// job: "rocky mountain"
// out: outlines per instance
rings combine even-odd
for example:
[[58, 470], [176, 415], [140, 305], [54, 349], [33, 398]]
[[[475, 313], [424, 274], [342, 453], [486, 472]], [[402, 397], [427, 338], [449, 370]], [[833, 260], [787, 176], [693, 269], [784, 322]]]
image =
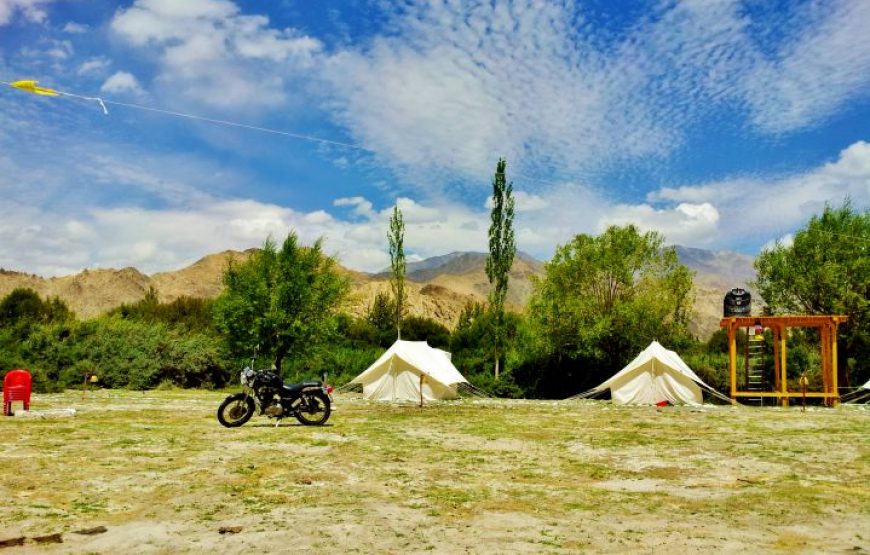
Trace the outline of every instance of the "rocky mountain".
[[172, 272], [163, 272], [148, 276], [134, 268], [85, 270], [75, 275], [47, 278], [12, 271], [0, 270], [0, 298], [18, 287], [31, 288], [44, 297], [60, 297], [79, 317], [88, 318], [96, 316], [124, 303], [134, 302], [145, 296], [151, 286], [157, 289], [161, 300], [169, 302], [183, 295], [209, 298], [216, 297], [222, 289], [222, 272], [231, 258], [241, 261], [247, 258], [251, 252], [224, 251], [203, 258], [188, 267]]
[[753, 266], [754, 258], [748, 255], [729, 251], [715, 251], [677, 246], [676, 250], [681, 262], [694, 271], [695, 303], [695, 312], [690, 327], [693, 334], [701, 338], [707, 338], [719, 328], [719, 322], [722, 316], [724, 295], [732, 288], [737, 287], [749, 290], [753, 299], [753, 312], [760, 312], [760, 296], [748, 285], [757, 277]]
[[[450, 327], [455, 324], [464, 306], [469, 302], [485, 302], [489, 291], [489, 284], [485, 272], [486, 254], [474, 252], [456, 252], [407, 264], [406, 285], [409, 295], [409, 314], [431, 317]], [[511, 270], [506, 305], [509, 310], [522, 311], [532, 292], [531, 276], [543, 276], [543, 263], [523, 253], [518, 253]], [[366, 275], [354, 285], [350, 312], [357, 315], [363, 315], [379, 291], [390, 292], [389, 271], [383, 271], [376, 274]]]
[[[49, 278], [0, 269], [0, 298], [17, 287], [30, 287], [44, 297], [59, 296], [82, 318], [93, 317], [123, 303], [134, 302], [143, 297], [150, 287], [155, 287], [162, 301], [171, 301], [183, 295], [210, 298], [216, 297], [222, 289], [222, 273], [230, 259], [243, 262], [253, 251], [225, 251], [207, 256], [180, 270], [145, 275], [134, 268], [87, 270], [75, 275]], [[468, 301], [484, 302], [490, 287], [485, 272], [486, 253], [455, 252], [450, 254], [408, 264], [409, 314], [434, 318], [451, 328], [463, 308]], [[705, 338], [718, 328], [723, 296], [730, 287], [744, 287], [754, 276], [751, 257], [743, 254], [677, 247], [680, 259], [696, 273], [696, 311], [692, 326], [694, 334]], [[532, 277], [544, 275], [544, 264], [528, 255], [519, 253], [512, 269], [507, 304], [510, 310], [522, 311], [532, 292]], [[352, 282], [352, 293], [345, 309], [355, 315], [363, 315], [379, 291], [390, 291], [389, 273], [368, 274], [341, 268]]]

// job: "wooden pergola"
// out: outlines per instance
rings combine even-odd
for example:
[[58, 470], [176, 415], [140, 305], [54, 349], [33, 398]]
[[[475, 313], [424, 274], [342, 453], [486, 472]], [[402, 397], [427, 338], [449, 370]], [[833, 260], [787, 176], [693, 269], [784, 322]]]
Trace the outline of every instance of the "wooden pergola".
[[[792, 392], [788, 390], [786, 362], [787, 358], [786, 329], [792, 327], [818, 328], [820, 337], [823, 391], [814, 391], [805, 393], [808, 398], [823, 398], [827, 406], [834, 406], [839, 400], [837, 377], [837, 330], [839, 325], [849, 318], [841, 315], [817, 315], [815, 316], [784, 316], [730, 317], [721, 319], [719, 327], [727, 329], [729, 342], [730, 396], [733, 401], [740, 397], [750, 397], [754, 398], [767, 397], [777, 398], [783, 406], [788, 406], [790, 398], [803, 396], [803, 392]], [[758, 326], [772, 330], [773, 335], [775, 368], [775, 383], [773, 391], [740, 391], [737, 386], [737, 329]]]

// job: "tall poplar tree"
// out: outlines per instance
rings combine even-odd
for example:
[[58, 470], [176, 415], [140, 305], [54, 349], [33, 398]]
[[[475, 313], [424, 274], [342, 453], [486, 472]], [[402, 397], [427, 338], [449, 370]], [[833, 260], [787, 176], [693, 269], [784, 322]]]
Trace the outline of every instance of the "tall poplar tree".
[[405, 309], [406, 294], [404, 286], [405, 282], [406, 266], [403, 246], [404, 236], [404, 223], [401, 211], [396, 204], [390, 222], [390, 231], [388, 236], [392, 275], [391, 280], [391, 287], [394, 295], [395, 323], [397, 331], [397, 337], [401, 340], [401, 322]]
[[491, 222], [489, 230], [489, 256], [486, 263], [486, 271], [490, 286], [489, 301], [493, 317], [494, 378], [499, 379], [500, 360], [505, 342], [504, 306], [508, 288], [509, 273], [516, 253], [516, 248], [513, 228], [514, 210], [514, 199], [512, 195], [512, 183], [507, 182], [505, 172], [506, 160], [500, 157], [492, 183], [493, 187]]

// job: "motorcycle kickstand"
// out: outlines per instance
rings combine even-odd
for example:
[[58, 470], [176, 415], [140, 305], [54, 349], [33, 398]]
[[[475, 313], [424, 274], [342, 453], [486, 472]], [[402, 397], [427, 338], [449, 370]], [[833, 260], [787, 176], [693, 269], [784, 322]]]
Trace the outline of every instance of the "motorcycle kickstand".
[[277, 418], [275, 426], [276, 428], [279, 427], [280, 423], [282, 419], [283, 418]]

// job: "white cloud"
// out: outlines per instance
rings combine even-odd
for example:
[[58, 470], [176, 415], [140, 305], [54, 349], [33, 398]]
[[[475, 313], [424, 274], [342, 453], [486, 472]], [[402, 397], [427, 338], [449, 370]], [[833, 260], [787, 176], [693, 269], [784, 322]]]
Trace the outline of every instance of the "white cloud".
[[16, 13], [20, 13], [23, 18], [28, 21], [34, 23], [41, 23], [45, 21], [48, 16], [43, 6], [50, 3], [54, 0], [0, 0], [0, 27], [9, 24], [12, 20]]
[[[550, 164], [568, 172], [577, 172], [598, 160], [623, 159], [669, 151], [668, 131], [651, 117], [645, 103], [626, 101], [625, 93], [637, 84], [633, 77], [612, 83], [612, 74], [596, 51], [569, 27], [570, 10], [562, 4], [519, 1], [471, 7], [446, 4], [413, 5], [392, 23], [399, 33], [375, 38], [369, 46], [336, 54], [324, 64], [324, 76], [333, 85], [335, 118], [385, 163], [403, 173], [426, 173], [442, 183], [452, 175], [464, 178], [487, 175], [494, 160], [501, 155], [518, 162], [520, 171], [532, 171], [537, 164]], [[422, 187], [430, 188], [432, 183], [418, 183]]]
[[[94, 189], [80, 193], [90, 197], [103, 187], [124, 187], [152, 194], [164, 202], [159, 206], [107, 206], [92, 209], [86, 204], [65, 203], [54, 207], [50, 201], [58, 192], [49, 191], [41, 202], [16, 200], [27, 196], [12, 189], [17, 180], [14, 163], [0, 158], [0, 168], [7, 177], [0, 180], [7, 215], [0, 223], [0, 266], [51, 275], [77, 271], [85, 267], [134, 265], [148, 273], [181, 267], [206, 254], [230, 248], [242, 249], [261, 245], [269, 235], [278, 241], [293, 229], [306, 245], [324, 236], [326, 252], [337, 255], [342, 264], [355, 269], [378, 271], [390, 263], [385, 240], [393, 205], [377, 208], [364, 196], [335, 199], [336, 213], [323, 210], [304, 211], [250, 199], [229, 199], [206, 193], [198, 183], [209, 172], [200, 166], [170, 179], [160, 167], [188, 167], [191, 163], [150, 160], [148, 166], [124, 164], [109, 158], [92, 158], [82, 162], [91, 169]], [[810, 216], [819, 212], [826, 201], [838, 202], [848, 193], [857, 206], [870, 206], [870, 144], [859, 142], [844, 150], [837, 160], [801, 175], [768, 180], [722, 182], [669, 190], [668, 195], [654, 194], [647, 203], [614, 202], [590, 188], [574, 182], [554, 185], [533, 195], [519, 195], [515, 226], [518, 248], [547, 259], [556, 245], [565, 243], [578, 233], [598, 234], [609, 225], [636, 224], [640, 229], [660, 231], [669, 243], [716, 248], [735, 244], [742, 236], [791, 238], [787, 233], [805, 224]], [[397, 201], [405, 220], [405, 244], [409, 259], [419, 259], [455, 251], [486, 251], [489, 210], [447, 202], [423, 201], [401, 196]], [[531, 199], [536, 210], [520, 210], [524, 199]], [[39, 181], [52, 180], [51, 174], [31, 176]], [[353, 209], [351, 218], [340, 215], [347, 207]]]
[[[389, 263], [386, 245], [387, 211], [368, 220], [355, 222], [340, 221], [324, 211], [304, 213], [287, 208], [251, 200], [213, 200], [191, 208], [148, 209], [136, 207], [107, 208], [90, 210], [83, 214], [65, 214], [30, 208], [18, 210], [0, 226], [0, 266], [53, 275], [78, 271], [85, 267], [120, 267], [133, 265], [149, 273], [183, 266], [203, 255], [230, 248], [243, 249], [261, 245], [268, 236], [281, 240], [290, 230], [295, 230], [304, 243], [309, 244], [323, 235], [326, 251], [339, 257], [342, 264], [354, 268], [379, 270]], [[428, 256], [462, 248], [479, 250], [484, 246], [485, 234], [479, 234], [475, 241], [462, 240], [469, 235], [457, 225], [470, 215], [454, 213], [439, 224], [409, 222], [406, 229], [406, 243], [422, 246], [413, 252], [419, 256]], [[42, 222], [37, 228], [28, 222]]]
[[[515, 202], [515, 213], [532, 212], [546, 209], [550, 205], [546, 199], [539, 195], [520, 190], [512, 191]], [[491, 196], [486, 199], [484, 206], [487, 210], [491, 210], [494, 204]]]
[[821, 212], [826, 202], [837, 206], [849, 196], [857, 207], [870, 207], [870, 144], [860, 140], [841, 151], [837, 160], [802, 174], [770, 178], [747, 178], [660, 190], [647, 195], [650, 202], [665, 202], [708, 203], [716, 208], [720, 215], [721, 224], [715, 245], [727, 245], [743, 236], [760, 237], [781, 235], [802, 225], [813, 215]]
[[77, 71], [78, 75], [100, 74], [107, 70], [111, 64], [110, 60], [104, 57], [91, 57], [80, 65]]
[[88, 25], [74, 22], [71, 21], [66, 23], [63, 28], [63, 31], [70, 34], [82, 34], [87, 32], [91, 29]]
[[[564, 244], [578, 233], [599, 234], [611, 225], [624, 225], [633, 224], [644, 231], [656, 231], [663, 234], [668, 243], [701, 246], [708, 244], [722, 232], [720, 225], [720, 215], [716, 207], [709, 203], [680, 203], [670, 206], [657, 206], [647, 203], [633, 204], [613, 201], [590, 187], [575, 183], [566, 183], [548, 187], [533, 198], [542, 207], [534, 210], [523, 209], [521, 199], [517, 197], [515, 226], [518, 248], [542, 258], [548, 258], [556, 245]], [[488, 211], [481, 211], [478, 216], [481, 227], [485, 229], [488, 225]]]
[[124, 93], [143, 94], [144, 92], [137, 79], [131, 73], [124, 71], [118, 71], [107, 79], [100, 88], [101, 92], [116, 93]]
[[599, 220], [599, 231], [611, 225], [637, 225], [641, 231], [656, 231], [663, 234], [669, 244], [689, 244], [694, 245], [705, 244], [718, 235], [718, 224], [720, 217], [716, 208], [709, 203], [697, 204], [682, 203], [673, 208], [658, 209], [646, 204], [634, 205], [616, 205], [611, 212], [602, 216]]
[[770, 250], [774, 248], [779, 245], [786, 248], [790, 248], [793, 244], [794, 240], [794, 235], [791, 233], [789, 233], [778, 239], [773, 239], [764, 244], [760, 249], [760, 251]]
[[[650, 157], [663, 157], [680, 147], [685, 131], [720, 105], [749, 114], [751, 125], [764, 132], [779, 133], [815, 124], [866, 90], [867, 37], [859, 35], [854, 21], [867, 20], [865, 4], [842, 1], [815, 5], [818, 24], [788, 26], [786, 43], [757, 47], [740, 4], [728, 1], [663, 3], [656, 13], [629, 26], [619, 38], [603, 37], [569, 3], [520, 1], [464, 5], [410, 3], [402, 15], [391, 14], [387, 33], [334, 55], [298, 31], [274, 29], [264, 16], [243, 15], [235, 3], [218, 0], [139, 0], [116, 13], [111, 26], [118, 37], [159, 61], [157, 87], [176, 88], [183, 96], [222, 107], [282, 104], [294, 73], [319, 61], [332, 88], [329, 109], [379, 161], [415, 179], [397, 202], [404, 213], [409, 260], [459, 250], [485, 250], [488, 213], [479, 195], [467, 206], [432, 195], [426, 175], [445, 189], [464, 179], [488, 190], [494, 159], [507, 155], [512, 175], [577, 175]], [[202, 166], [186, 158], [141, 162], [134, 152], [114, 157], [85, 155], [59, 133], [25, 133], [35, 117], [6, 117], [0, 109], [0, 201], [7, 215], [0, 223], [0, 265], [47, 273], [77, 270], [85, 266], [135, 264], [150, 272], [179, 266], [211, 251], [260, 245], [269, 234], [278, 237], [295, 228], [308, 243], [325, 234], [327, 249], [353, 268], [378, 270], [387, 264], [386, 235], [391, 206], [379, 206], [362, 196], [340, 198], [327, 210], [302, 211], [212, 190]], [[644, 201], [618, 200], [581, 179], [536, 185], [534, 179], [518, 178], [516, 233], [519, 247], [543, 258], [578, 232], [597, 233], [611, 223], [629, 223], [663, 232], [669, 241], [698, 246], [731, 246], [745, 235], [760, 243], [768, 237], [784, 237], [824, 205], [850, 195], [857, 206], [870, 206], [870, 145], [860, 141], [845, 149], [835, 161], [799, 175], [749, 176], [653, 191]], [[142, 90], [130, 73], [118, 72], [104, 83], [103, 90], [113, 92]], [[32, 141], [35, 161], [25, 171], [13, 172], [21, 153], [7, 146]], [[77, 68], [82, 75], [107, 71], [108, 59], [90, 58]], [[72, 54], [71, 42], [50, 43], [59, 60]], [[0, 1], [0, 22], [5, 8], [44, 4]], [[60, 143], [67, 150], [64, 161], [52, 156]], [[795, 20], [809, 17], [798, 9]]]
[[[537, 211], [546, 209], [551, 206], [548, 201], [539, 195], [517, 190], [513, 194], [515, 201], [515, 211], [519, 213]], [[491, 204], [491, 196], [487, 204], [488, 208]]]
[[135, 47], [160, 52], [160, 74], [158, 80], [170, 92], [179, 92], [185, 97], [222, 108], [245, 106], [277, 106], [285, 101], [284, 85], [295, 71], [307, 66], [322, 46], [319, 41], [291, 29], [280, 30], [269, 27], [269, 18], [257, 15], [243, 15], [235, 3], [224, 0], [188, 0], [182, 3], [166, 0], [136, 0], [132, 6], [118, 11], [112, 21], [111, 28], [120, 37]]
[[[144, 193], [174, 206], [186, 206], [212, 201], [214, 197], [188, 181], [201, 180], [195, 173], [203, 170], [193, 161], [182, 159], [177, 161], [166, 158], [158, 160], [130, 162], [99, 154], [92, 154], [85, 159], [77, 170], [98, 186], [122, 187], [137, 194]], [[180, 173], [159, 169], [160, 164], [171, 164], [173, 163], [190, 164], [191, 173]]]
[[349, 206], [353, 207], [353, 213], [358, 216], [369, 218], [374, 215], [373, 204], [363, 197], [359, 196], [347, 198], [341, 198], [334, 201], [334, 206]]
[[866, 93], [870, 85], [870, 3], [865, 0], [838, 0], [805, 6], [802, 16], [818, 24], [805, 26], [792, 35], [773, 57], [760, 60], [753, 70], [745, 75], [742, 84], [752, 111], [753, 122], [762, 129], [773, 132], [786, 132], [812, 125], [824, 120], [861, 93]]
[[[870, 1], [848, 0], [793, 6], [752, 19], [742, 3], [735, 0], [700, 2], [664, 2], [613, 37], [600, 24], [584, 20], [586, 7], [569, 1], [544, 3], [528, 0], [482, 3], [411, 0], [387, 15], [389, 32], [323, 60], [324, 77], [332, 86], [332, 116], [380, 160], [423, 191], [454, 180], [473, 180], [480, 188], [496, 157], [505, 155], [519, 173], [571, 175], [577, 179], [626, 163], [667, 156], [681, 146], [692, 128], [711, 116], [734, 119], [733, 113], [748, 115], [745, 125], [755, 132], [778, 133], [797, 130], [827, 118], [870, 87]], [[421, 183], [420, 173], [432, 178]]]
[[57, 61], [62, 61], [68, 59], [73, 54], [74, 50], [72, 43], [67, 40], [52, 40], [52, 46], [44, 54]]
[[45, 40], [34, 41], [33, 45], [22, 46], [18, 52], [19, 56], [26, 59], [31, 64], [50, 63], [54, 69], [59, 71], [74, 54], [74, 48], [72, 42], [68, 40], [44, 39]]

